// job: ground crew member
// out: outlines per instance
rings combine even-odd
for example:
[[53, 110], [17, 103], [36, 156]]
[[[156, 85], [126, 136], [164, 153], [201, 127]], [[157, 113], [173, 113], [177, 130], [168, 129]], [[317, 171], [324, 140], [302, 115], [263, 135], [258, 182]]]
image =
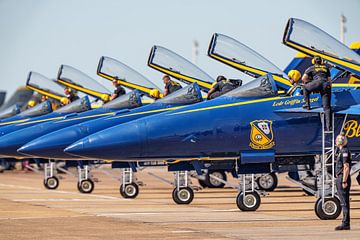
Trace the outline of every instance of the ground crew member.
[[67, 104], [66, 102], [65, 105], [70, 103], [80, 98], [79, 97], [76, 93], [74, 93], [76, 92], [69, 87], [65, 87], [67, 88], [64, 88], [64, 92], [68, 100]]
[[165, 85], [164, 93], [163, 95], [164, 97], [182, 88], [182, 86], [178, 83], [174, 81], [173, 82], [170, 78], [170, 76], [166, 75], [162, 78]]
[[232, 83], [223, 76], [222, 77], [221, 75], [217, 77], [216, 82], [211, 88], [208, 92], [207, 97], [208, 100], [213, 99], [222, 95], [232, 90], [237, 87]]
[[115, 99], [120, 96], [126, 94], [126, 90], [121, 86], [118, 80], [120, 80], [116, 77], [114, 77], [114, 79], [112, 81], [113, 85], [115, 88], [115, 89], [113, 93], [110, 98], [110, 101]]
[[293, 85], [292, 86], [288, 91], [287, 94], [290, 95], [291, 95], [295, 94], [296, 96], [300, 95], [300, 89], [298, 88], [299, 84], [299, 81], [301, 77], [301, 73], [298, 70], [294, 69], [292, 71], [291, 69], [288, 73], [289, 82]]
[[342, 205], [343, 217], [342, 224], [336, 227], [335, 230], [350, 230], [350, 203], [349, 199], [351, 183], [350, 171], [351, 167], [351, 153], [347, 146], [347, 138], [341, 134], [336, 137], [336, 145], [339, 149], [336, 158], [336, 165], [335, 169], [336, 177], [336, 186], [338, 195], [340, 199], [341, 207]]
[[314, 65], [309, 67], [305, 72], [302, 78], [304, 85], [303, 90], [305, 103], [303, 106], [303, 108], [310, 110], [310, 100], [309, 95], [313, 92], [320, 92], [322, 99], [322, 104], [324, 111], [325, 116], [326, 130], [331, 130], [331, 99], [331, 82], [330, 71], [328, 67], [324, 64], [322, 58], [319, 56], [315, 56], [312, 62]]

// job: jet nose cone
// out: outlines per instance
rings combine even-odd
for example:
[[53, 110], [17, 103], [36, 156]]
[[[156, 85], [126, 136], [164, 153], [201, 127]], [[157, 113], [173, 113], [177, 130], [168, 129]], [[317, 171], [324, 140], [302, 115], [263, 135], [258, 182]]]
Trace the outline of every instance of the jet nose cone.
[[84, 138], [84, 139], [78, 141], [65, 148], [64, 151], [67, 154], [75, 156], [81, 156], [82, 152], [83, 154], [83, 150], [84, 142], [86, 143], [84, 144], [88, 144], [88, 138]]
[[15, 134], [7, 134], [7, 135], [0, 138], [0, 155], [12, 157], [23, 157], [25, 156], [17, 152], [17, 149], [23, 145], [25, 143], [21, 136], [21, 133], [19, 137]]
[[64, 148], [78, 139], [71, 140], [71, 136], [69, 142], [69, 136], [62, 133], [64, 131], [55, 131], [38, 138], [30, 142], [25, 144], [25, 145], [18, 149], [18, 152], [26, 155], [43, 158], [62, 159], [69, 159], [69, 155], [64, 152]]
[[65, 149], [65, 152], [72, 155], [84, 157], [90, 159], [120, 160], [128, 160], [132, 158], [139, 158], [142, 154], [143, 148], [146, 141], [144, 128], [140, 128], [139, 123], [135, 121], [109, 128], [91, 135], [76, 142]]

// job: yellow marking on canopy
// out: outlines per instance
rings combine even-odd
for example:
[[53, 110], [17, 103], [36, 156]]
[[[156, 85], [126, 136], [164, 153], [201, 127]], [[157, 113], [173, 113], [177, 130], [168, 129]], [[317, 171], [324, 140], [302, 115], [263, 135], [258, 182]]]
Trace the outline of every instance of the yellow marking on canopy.
[[211, 84], [194, 78], [188, 76], [182, 75], [184, 74], [177, 73], [168, 69], [157, 66], [158, 65], [149, 64], [149, 66], [160, 71], [172, 76], [176, 78], [179, 78], [192, 83], [196, 82], [198, 85], [203, 87], [209, 89], [212, 87], [212, 82]]

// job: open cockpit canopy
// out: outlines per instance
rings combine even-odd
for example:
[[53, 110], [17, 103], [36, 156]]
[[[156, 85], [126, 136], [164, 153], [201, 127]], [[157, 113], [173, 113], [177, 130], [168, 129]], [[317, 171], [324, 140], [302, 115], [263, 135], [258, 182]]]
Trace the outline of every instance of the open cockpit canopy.
[[191, 104], [195, 103], [200, 102], [203, 100], [200, 89], [197, 83], [193, 83], [178, 90], [155, 102], [159, 103], [176, 104], [182, 105]]
[[110, 90], [86, 74], [70, 66], [66, 65], [61, 65], [58, 72], [57, 81], [64, 85], [82, 92], [98, 99], [100, 99], [106, 102], [110, 100]]
[[36, 72], [29, 72], [27, 80], [27, 84], [26, 82], [27, 87], [41, 94], [57, 100], [60, 100], [65, 97], [64, 90], [65, 86], [62, 86], [55, 81], [48, 78]]
[[253, 98], [261, 98], [274, 97], [278, 95], [278, 90], [274, 80], [271, 74], [266, 74], [255, 79], [223, 95], [226, 96], [236, 97]]
[[121, 62], [112, 58], [103, 56], [100, 60], [98, 66], [97, 74], [111, 81], [118, 78], [119, 83], [124, 86], [130, 89], [137, 89], [146, 95], [151, 97], [151, 92], [154, 90], [160, 91], [156, 85], [154, 84], [144, 76], [138, 72]]
[[150, 53], [148, 61], [148, 66], [173, 77], [187, 84], [197, 82], [200, 88], [206, 91], [210, 89], [214, 79], [198, 67], [186, 59], [172, 51], [166, 48], [159, 46], [153, 46]]
[[258, 77], [268, 73], [272, 74], [274, 79], [279, 87], [285, 89], [289, 89], [291, 85], [286, 74], [275, 65], [271, 62], [255, 51], [242, 43], [228, 36], [219, 33], [215, 33], [212, 37], [209, 47], [208, 51], [208, 55], [212, 58], [223, 63], [243, 72], [253, 77]]
[[359, 76], [360, 76], [360, 56], [355, 52], [327, 33], [315, 26], [303, 20], [294, 18], [290, 18], [287, 23], [284, 33], [283, 39], [283, 43], [288, 46], [304, 53], [310, 56], [319, 56], [331, 63], [339, 67], [349, 71]]

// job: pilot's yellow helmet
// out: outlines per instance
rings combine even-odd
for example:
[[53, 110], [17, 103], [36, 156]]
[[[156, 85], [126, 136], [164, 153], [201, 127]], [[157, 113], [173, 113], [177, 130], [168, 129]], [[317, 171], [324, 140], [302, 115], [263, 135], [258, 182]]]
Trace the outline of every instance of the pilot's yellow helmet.
[[66, 105], [70, 103], [70, 100], [68, 98], [64, 97], [63, 96], [60, 100], [60, 101], [62, 105]]
[[160, 91], [157, 89], [151, 89], [149, 93], [150, 97], [156, 98], [160, 98]]
[[290, 79], [291, 79], [296, 82], [298, 82], [299, 81], [301, 77], [301, 73], [297, 70], [293, 69], [294, 70], [290, 70], [288, 73], [289, 80]]
[[28, 103], [28, 107], [34, 107], [36, 104], [37, 103], [33, 100], [29, 100]]

